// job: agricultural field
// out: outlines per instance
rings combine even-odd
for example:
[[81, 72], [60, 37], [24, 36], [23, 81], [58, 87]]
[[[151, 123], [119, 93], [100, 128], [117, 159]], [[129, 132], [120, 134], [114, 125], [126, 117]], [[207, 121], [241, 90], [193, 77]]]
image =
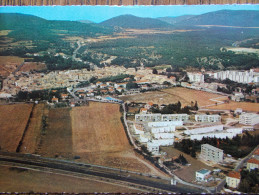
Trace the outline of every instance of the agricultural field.
[[244, 112], [245, 111], [254, 112], [258, 112], [259, 110], [259, 105], [258, 103], [242, 102], [229, 101], [229, 103], [207, 107], [210, 109], [217, 109], [222, 110], [220, 109], [227, 110], [234, 110], [238, 108], [242, 108]]
[[31, 116], [29, 125], [24, 137], [21, 147], [20, 152], [23, 153], [35, 153], [36, 150], [40, 140], [40, 138], [42, 127], [42, 119], [44, 112], [45, 105], [42, 103], [35, 105], [35, 106], [32, 112], [32, 116]]
[[11, 152], [15, 152], [19, 144], [20, 140], [21, 140], [32, 110], [33, 106], [33, 104], [14, 104], [12, 105], [0, 105], [0, 129], [1, 127], [0, 134], [0, 144], [1, 150]]
[[46, 69], [46, 64], [38, 62], [25, 62], [23, 66], [21, 67], [20, 71], [24, 72], [28, 72], [34, 70], [41, 70]]
[[32, 192], [51, 192], [60, 193], [64, 192], [71, 193], [93, 193], [97, 191], [100, 192], [107, 192], [114, 193], [118, 192], [125, 193], [140, 193], [141, 191], [136, 189], [130, 188], [125, 187], [110, 183], [98, 181], [90, 177], [88, 178], [84, 177], [70, 176], [62, 174], [49, 172], [43, 172], [36, 170], [31, 170], [7, 166], [0, 166], [0, 192], [23, 192], [27, 193]]
[[181, 102], [182, 106], [191, 105], [192, 100], [193, 102], [197, 101], [198, 102], [198, 106], [204, 106], [208, 105], [215, 104], [215, 102], [209, 99], [214, 98], [222, 97], [221, 101], [222, 100], [228, 98], [217, 94], [210, 93], [202, 91], [195, 90], [179, 87], [173, 87], [175, 88], [166, 89], [159, 91], [157, 91], [147, 92], [140, 95], [133, 95], [123, 96], [119, 99], [125, 100], [123, 101], [140, 102], [146, 103], [148, 102], [152, 102], [155, 104], [160, 104], [158, 105], [165, 104], [176, 103], [179, 101]]
[[51, 109], [45, 112], [44, 111], [44, 116], [46, 116], [47, 125], [46, 129], [42, 133], [40, 143], [36, 151], [36, 153], [44, 156], [51, 157], [61, 157], [69, 159], [71, 159], [73, 155], [72, 142], [71, 120], [70, 119], [70, 108], [58, 108], [54, 109]]
[[24, 62], [24, 59], [16, 56], [0, 56], [0, 76], [5, 77], [6, 77], [15, 70], [16, 70], [17, 67], [23, 62]]
[[148, 173], [155, 174], [154, 170], [151, 170], [148, 165], [144, 164], [142, 159], [133, 152], [133, 148], [130, 145], [127, 138], [122, 124], [120, 120], [121, 114], [119, 111], [119, 105], [115, 104], [100, 103], [90, 102], [89, 106], [80, 107], [76, 107], [72, 109], [71, 115], [72, 121], [72, 128], [73, 152], [81, 157], [80, 161], [84, 161], [89, 163], [125, 169]]

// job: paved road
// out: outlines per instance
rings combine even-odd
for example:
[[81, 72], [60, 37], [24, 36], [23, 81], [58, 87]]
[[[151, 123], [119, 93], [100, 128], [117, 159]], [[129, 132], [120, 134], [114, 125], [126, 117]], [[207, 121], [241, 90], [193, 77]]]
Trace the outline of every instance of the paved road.
[[143, 186], [151, 192], [155, 190], [156, 191], [162, 193], [174, 192], [179, 193], [201, 193], [202, 191], [198, 189], [194, 189], [186, 187], [178, 186], [174, 186], [170, 185], [170, 181], [159, 178], [149, 177], [141, 175], [143, 174], [137, 175], [138, 174], [129, 173], [129, 171], [121, 170], [88, 164], [81, 163], [77, 163], [70, 161], [46, 158], [38, 156], [29, 155], [13, 153], [8, 153], [0, 152], [0, 162], [10, 162], [23, 165], [24, 166], [33, 166], [41, 168], [43, 172], [45, 170], [42, 168], [51, 168], [52, 170], [67, 171], [73, 173], [78, 173], [87, 175], [91, 175], [115, 180], [125, 182], [125, 185], [133, 185], [136, 187], [139, 185]]

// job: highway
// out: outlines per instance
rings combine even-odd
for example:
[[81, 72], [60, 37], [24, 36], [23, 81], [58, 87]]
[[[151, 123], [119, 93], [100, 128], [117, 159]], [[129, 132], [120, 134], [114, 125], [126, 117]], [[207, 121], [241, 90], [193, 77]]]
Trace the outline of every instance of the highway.
[[136, 188], [144, 189], [150, 192], [169, 193], [201, 193], [202, 191], [198, 189], [193, 188], [189, 188], [185, 186], [175, 186], [171, 185], [169, 180], [162, 179], [157, 177], [145, 176], [141, 174], [135, 174], [128, 171], [109, 168], [87, 164], [64, 160], [47, 158], [33, 155], [12, 153], [0, 152], [0, 162], [4, 162], [13, 163], [21, 165], [25, 167], [28, 166], [32, 166], [37, 167], [43, 171], [45, 168], [49, 168], [53, 170], [62, 171], [66, 171], [69, 175], [69, 173], [74, 174], [79, 174], [89, 176], [96, 176], [101, 178], [105, 178], [122, 182], [127, 186], [133, 186]]

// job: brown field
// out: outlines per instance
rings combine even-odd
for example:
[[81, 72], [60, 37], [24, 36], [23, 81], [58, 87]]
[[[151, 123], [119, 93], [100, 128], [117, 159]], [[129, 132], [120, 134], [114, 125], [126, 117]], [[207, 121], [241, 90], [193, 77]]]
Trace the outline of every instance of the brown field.
[[46, 64], [38, 62], [27, 62], [21, 67], [20, 71], [27, 72], [28, 72], [32, 70], [41, 70], [46, 69]]
[[40, 140], [40, 136], [42, 125], [42, 119], [45, 105], [43, 103], [41, 104], [37, 104], [34, 108], [32, 113], [32, 117], [30, 118], [30, 122], [24, 138], [23, 141], [20, 152], [25, 153], [35, 153], [36, 150]]
[[15, 56], [0, 56], [0, 76], [2, 76], [6, 77], [18, 67], [16, 66], [19, 66], [24, 60], [25, 59]]
[[208, 166], [194, 158], [191, 157], [191, 156], [184, 153], [172, 147], [162, 147], [162, 151], [166, 152], [168, 156], [168, 157], [172, 158], [173, 157], [178, 157], [181, 153], [185, 157], [189, 164], [192, 164], [189, 166], [182, 166], [185, 168], [182, 168], [174, 172], [178, 177], [188, 182], [191, 182], [195, 180], [195, 172], [203, 168], [210, 170], [214, 169], [213, 168]]
[[[148, 92], [141, 94], [124, 96], [119, 99], [121, 99], [125, 101], [144, 102], [142, 103], [152, 102], [155, 104], [160, 104], [158, 105], [165, 104], [175, 103], [179, 101], [180, 101], [182, 105], [190, 105], [192, 100], [193, 102], [197, 101], [198, 102], [198, 106], [203, 106], [213, 104], [216, 102], [209, 100], [212, 98], [220, 97], [220, 95], [206, 92], [202, 91], [195, 90], [179, 87], [175, 87], [173, 88], [167, 89], [160, 91], [156, 91]], [[227, 97], [222, 96], [222, 99], [227, 99]]]
[[67, 158], [71, 158], [73, 154], [72, 145], [72, 135], [70, 119], [70, 108], [58, 108], [56, 109], [50, 109], [47, 114], [46, 112], [47, 118], [47, 126], [45, 135], [42, 135], [39, 147], [37, 150], [38, 154], [50, 157], [56, 157], [58, 156]]
[[72, 123], [72, 129], [73, 133], [72, 137], [73, 143], [73, 151], [82, 158], [79, 159], [93, 164], [96, 164], [137, 171], [141, 172], [152, 173], [150, 169], [140, 161], [138, 156], [133, 152], [133, 149], [130, 145], [127, 138], [122, 124], [120, 120], [121, 113], [119, 111], [119, 105], [115, 104], [107, 104], [101, 103], [91, 102], [89, 106], [73, 108], [71, 113]]
[[1, 127], [0, 134], [0, 145], [1, 149], [7, 151], [11, 152], [15, 152], [24, 132], [25, 128], [31, 112], [33, 105], [31, 104], [15, 104], [13, 105], [0, 105], [0, 129]]
[[110, 183], [98, 181], [90, 177], [89, 178], [83, 177], [85, 178], [80, 177], [64, 175], [63, 174], [46, 172], [41, 172], [37, 170], [30, 170], [19, 168], [7, 166], [0, 166], [0, 192], [23, 192], [27, 193], [32, 192], [55, 192], [60, 193], [64, 192], [71, 193], [84, 193], [105, 192], [109, 192], [114, 193], [118, 192], [125, 193], [139, 193], [142, 191], [135, 189], [129, 188]]
[[207, 108], [212, 109], [217, 109], [222, 110], [220, 109], [227, 110], [235, 110], [237, 108], [241, 108], [244, 110], [242, 111], [258, 112], [259, 112], [259, 103], [242, 102], [229, 101], [231, 102], [228, 103], [219, 105], [215, 106], [217, 105], [210, 107]]

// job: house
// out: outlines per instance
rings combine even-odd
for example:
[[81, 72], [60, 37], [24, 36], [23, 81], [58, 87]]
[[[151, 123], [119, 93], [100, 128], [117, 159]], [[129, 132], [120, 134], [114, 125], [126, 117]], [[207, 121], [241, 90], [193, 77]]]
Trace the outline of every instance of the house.
[[141, 113], [146, 114], [147, 113], [147, 109], [145, 108], [141, 108], [140, 111], [140, 115]]
[[259, 169], [259, 160], [254, 158], [252, 158], [248, 160], [247, 163], [247, 169], [250, 171], [254, 169]]
[[237, 92], [236, 91], [232, 97], [231, 95], [231, 99], [234, 101], [235, 101], [239, 102], [244, 100], [245, 96], [244, 97], [243, 93]]
[[258, 123], [259, 123], [259, 115], [254, 113], [244, 113], [240, 115], [239, 118], [239, 123], [241, 124], [250, 125], [254, 125]]
[[153, 106], [153, 103], [152, 102], [148, 102], [144, 107], [148, 110]]
[[61, 94], [61, 96], [63, 100], [68, 98], [68, 94]]
[[201, 157], [205, 160], [210, 160], [210, 161], [218, 163], [218, 162], [222, 162], [223, 160], [223, 150], [217, 148], [208, 144], [202, 144], [201, 147]]
[[53, 104], [54, 103], [58, 103], [58, 98], [56, 98], [55, 95], [52, 99]]
[[196, 171], [196, 181], [205, 182], [211, 181], [212, 179], [211, 175], [209, 174], [212, 172], [206, 169], [202, 169], [198, 171]]
[[239, 172], [235, 171], [230, 171], [232, 172], [229, 172], [226, 178], [227, 187], [228, 186], [232, 188], [237, 188], [240, 182], [241, 178], [241, 176]]

